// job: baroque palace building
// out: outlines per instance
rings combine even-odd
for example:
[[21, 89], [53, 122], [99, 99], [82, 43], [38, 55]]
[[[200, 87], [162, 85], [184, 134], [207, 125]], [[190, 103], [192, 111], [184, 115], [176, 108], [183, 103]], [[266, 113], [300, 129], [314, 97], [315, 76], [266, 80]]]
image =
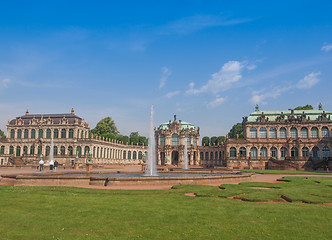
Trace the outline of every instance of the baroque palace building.
[[244, 117], [242, 123], [244, 134], [244, 139], [226, 139], [225, 149], [226, 153], [225, 166], [235, 168], [254, 168], [258, 169], [277, 168], [294, 168], [299, 169], [308, 167], [314, 168], [316, 163], [318, 167], [322, 161], [328, 161], [331, 155], [332, 143], [331, 139], [332, 121], [331, 117], [332, 113], [322, 109], [321, 103], [318, 110], [297, 110], [275, 111], [260, 111], [256, 105], [256, 111], [251, 113], [249, 117]]
[[40, 160], [41, 154], [46, 161], [50, 153], [51, 140], [53, 137], [54, 147], [54, 157], [60, 164], [71, 165], [75, 162], [82, 163], [86, 163], [88, 153], [92, 154], [92, 159], [95, 164], [137, 164], [142, 160], [147, 146], [127, 145], [122, 144], [118, 141], [98, 137], [89, 136], [89, 124], [79, 117], [75, 115], [73, 108], [70, 114], [29, 114], [28, 110], [26, 114], [8, 122], [7, 127], [7, 138], [0, 139], [0, 165], [12, 164], [19, 165], [36, 163]]
[[[180, 167], [184, 165], [185, 154], [187, 153], [189, 167], [210, 167], [221, 166], [235, 169], [252, 168], [256, 169], [305, 168], [314, 168], [331, 159], [332, 139], [332, 112], [324, 111], [321, 104], [317, 110], [260, 111], [256, 105], [256, 112], [251, 113], [248, 117], [244, 117], [242, 122], [244, 137], [232, 139], [227, 136], [225, 143], [218, 145], [200, 146], [200, 129], [192, 124], [179, 120], [174, 115], [174, 120], [160, 125], [155, 131], [157, 153], [156, 160], [158, 165], [171, 165]], [[11, 165], [37, 164], [41, 156], [47, 160], [50, 153], [51, 138], [54, 143], [54, 158], [61, 164], [72, 165], [76, 162], [86, 164], [88, 152], [92, 155], [92, 162], [98, 165], [121, 164], [141, 164], [145, 159], [147, 147], [143, 146], [123, 144], [118, 141], [90, 135], [89, 124], [75, 114], [73, 108], [70, 114], [29, 114], [28, 110], [26, 114], [7, 122], [7, 138], [0, 139], [0, 165]]]

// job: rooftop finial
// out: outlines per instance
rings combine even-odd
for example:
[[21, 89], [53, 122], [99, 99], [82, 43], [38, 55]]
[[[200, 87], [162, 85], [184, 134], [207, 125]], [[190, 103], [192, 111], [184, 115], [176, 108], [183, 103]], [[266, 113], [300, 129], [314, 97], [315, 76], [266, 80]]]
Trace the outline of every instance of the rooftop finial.
[[321, 102], [318, 106], [319, 111], [320, 110], [323, 110]]
[[256, 113], [257, 112], [259, 111], [259, 107], [258, 104], [256, 104], [255, 109]]
[[71, 109], [71, 114], [74, 115], [74, 108]]
[[27, 109], [25, 114], [26, 116], [29, 115], [29, 110]]

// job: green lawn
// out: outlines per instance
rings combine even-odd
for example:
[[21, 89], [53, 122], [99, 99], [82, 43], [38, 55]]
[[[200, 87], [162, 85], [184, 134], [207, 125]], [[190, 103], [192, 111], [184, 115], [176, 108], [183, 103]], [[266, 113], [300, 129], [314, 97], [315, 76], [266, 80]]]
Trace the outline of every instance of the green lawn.
[[[302, 203], [259, 203], [229, 199], [228, 196], [237, 196], [246, 200], [280, 200], [280, 194], [284, 194], [295, 201], [322, 202], [332, 202], [332, 179], [328, 178], [287, 177], [287, 182], [273, 184], [263, 183], [243, 183], [239, 185], [222, 185], [223, 190], [217, 187], [193, 185], [179, 185], [170, 190], [134, 191], [85, 189], [64, 187], [0, 187], [0, 200], [2, 204], [0, 226], [0, 239], [332, 239], [332, 206]], [[200, 197], [184, 196], [188, 192], [196, 192]], [[256, 189], [250, 187], [269, 187], [269, 189]]]
[[257, 170], [251, 169], [253, 170], [246, 169], [241, 170], [239, 171], [248, 172], [264, 174], [284, 174], [301, 175], [332, 175], [332, 173], [322, 172], [305, 171], [287, 170]]

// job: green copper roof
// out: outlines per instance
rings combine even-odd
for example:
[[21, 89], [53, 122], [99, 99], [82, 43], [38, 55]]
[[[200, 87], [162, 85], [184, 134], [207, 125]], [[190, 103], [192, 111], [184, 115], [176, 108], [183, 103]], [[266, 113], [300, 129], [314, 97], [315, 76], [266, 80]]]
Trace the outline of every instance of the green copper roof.
[[[181, 130], [184, 129], [192, 129], [196, 130], [195, 126], [192, 124], [187, 122], [181, 121]], [[163, 129], [166, 130], [170, 128], [170, 122], [166, 122], [168, 123], [164, 123], [159, 126], [159, 129]], [[178, 123], [180, 123], [179, 121]]]
[[[281, 116], [279, 115], [283, 114], [285, 116], [284, 119], [285, 120], [289, 119], [287, 118], [292, 115], [292, 110], [285, 110], [281, 111], [258, 111], [251, 113], [247, 119], [248, 122], [256, 122], [258, 117], [261, 117], [263, 114], [267, 119], [268, 117], [268, 121], [276, 121], [276, 118]], [[307, 120], [308, 119], [309, 119], [313, 121], [316, 120], [325, 112], [327, 118], [331, 118], [332, 116], [332, 112], [321, 110], [294, 110], [293, 112], [293, 116], [296, 118], [305, 115]]]

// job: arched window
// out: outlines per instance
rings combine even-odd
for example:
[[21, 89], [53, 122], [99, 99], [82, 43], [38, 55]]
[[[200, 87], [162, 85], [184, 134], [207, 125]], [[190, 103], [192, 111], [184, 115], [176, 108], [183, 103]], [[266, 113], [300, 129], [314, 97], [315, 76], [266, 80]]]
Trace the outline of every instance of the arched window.
[[319, 158], [319, 148], [315, 146], [314, 148], [313, 146], [312, 153], [312, 157], [315, 161], [316, 160]]
[[99, 151], [99, 147], [97, 147], [97, 157], [98, 159], [100, 155]]
[[236, 158], [235, 157], [237, 156], [236, 149], [235, 147], [231, 147], [230, 150], [230, 157]]
[[208, 161], [209, 159], [209, 153], [207, 152], [205, 152], [205, 160]]
[[263, 157], [266, 158], [267, 156], [267, 148], [266, 147], [262, 147], [260, 150], [260, 154], [262, 158]]
[[282, 127], [282, 129], [281, 127], [279, 131], [280, 135], [280, 138], [287, 138], [287, 135], [286, 128]]
[[316, 127], [312, 127], [311, 130], [311, 138], [318, 138], [318, 128]]
[[51, 129], [47, 129], [46, 132], [46, 138], [49, 139], [51, 138]]
[[81, 132], [81, 137], [83, 140], [83, 129]]
[[85, 156], [89, 153], [90, 149], [89, 146], [85, 146], [84, 150], [84, 154]]
[[291, 139], [292, 138], [297, 138], [298, 134], [297, 133], [297, 129], [294, 127], [293, 126], [290, 130]]
[[277, 138], [277, 132], [276, 128], [272, 127], [271, 129], [270, 127], [269, 134], [269, 138]]
[[61, 138], [66, 138], [66, 129], [62, 129], [61, 132]]
[[126, 151], [124, 149], [123, 154], [123, 159], [126, 159]]
[[204, 160], [204, 153], [202, 152], [200, 152], [200, 160]]
[[31, 132], [31, 139], [35, 139], [36, 132], [35, 129], [32, 129]]
[[140, 150], [138, 153], [138, 159], [141, 160], [142, 160], [143, 156], [142, 152]]
[[[215, 152], [215, 158], [213, 159], [217, 160], [218, 158], [218, 152]], [[188, 158], [189, 160], [189, 157]]]
[[9, 154], [14, 154], [14, 147], [12, 146], [10, 146], [9, 150]]
[[210, 155], [210, 160], [214, 160], [213, 156], [213, 152], [211, 152]]
[[128, 158], [130, 161], [131, 157], [131, 151], [128, 151]]
[[0, 154], [4, 154], [5, 150], [5, 146], [1, 146], [0, 150]]
[[298, 157], [298, 149], [295, 147], [294, 146], [291, 150], [291, 157]]
[[43, 138], [43, 130], [41, 129], [39, 129], [38, 136], [38, 138]]
[[260, 128], [260, 138], [267, 138], [267, 129], [265, 127], [261, 127], [263, 128]]
[[30, 155], [34, 155], [35, 153], [35, 147], [34, 146], [30, 146]]
[[22, 130], [20, 129], [18, 129], [17, 134], [17, 139], [21, 139], [22, 137]]
[[37, 149], [37, 153], [39, 157], [42, 153], [42, 146], [38, 146]]
[[28, 139], [29, 135], [29, 133], [28, 129], [25, 129], [24, 132], [24, 139]]
[[239, 150], [240, 157], [246, 157], [246, 148], [245, 147], [241, 147]]
[[16, 148], [16, 154], [17, 158], [19, 156], [21, 156], [21, 148], [22, 147], [18, 146]]
[[250, 130], [250, 138], [257, 138], [257, 129], [255, 127], [251, 127]]
[[58, 154], [58, 150], [57, 146], [54, 146], [54, 156], [57, 156]]
[[276, 148], [274, 147], [273, 146], [270, 150], [270, 154], [272, 158], [277, 159], [278, 159], [278, 152]]
[[10, 132], [10, 138], [13, 139], [15, 138], [15, 130], [12, 129]]
[[160, 136], [160, 146], [165, 146], [165, 135], [163, 134], [161, 135]]
[[95, 159], [96, 155], [96, 147], [93, 147], [93, 156]]
[[308, 138], [308, 129], [306, 127], [302, 127], [301, 130], [301, 138]]
[[302, 156], [305, 157], [309, 157], [309, 149], [307, 147], [303, 147], [302, 150]]
[[185, 142], [187, 145], [188, 146], [192, 145], [191, 144], [191, 136], [188, 134], [186, 134], [185, 137]]
[[65, 147], [63, 146], [62, 145], [60, 149], [60, 153], [63, 157], [65, 154]]
[[252, 147], [250, 150], [251, 159], [252, 158], [257, 158], [257, 148], [256, 147]]
[[68, 155], [71, 156], [73, 155], [73, 148], [74, 147], [70, 146], [68, 148]]
[[135, 151], [133, 151], [133, 159], [136, 160], [137, 158], [137, 152]]
[[82, 148], [79, 146], [77, 146], [76, 151], [77, 155], [80, 157], [82, 154]]
[[179, 144], [179, 138], [178, 134], [173, 134], [172, 137], [172, 145], [174, 146], [178, 146]]
[[45, 156], [49, 156], [50, 152], [50, 146], [46, 146], [45, 152]]
[[23, 154], [26, 155], [28, 154], [28, 148], [29, 147], [25, 146], [23, 148]]
[[322, 137], [325, 138], [329, 137], [329, 129], [327, 127], [323, 127], [322, 130]]
[[69, 136], [67, 137], [72, 138], [73, 138], [74, 134], [74, 130], [73, 129], [69, 129]]
[[58, 138], [59, 134], [59, 133], [58, 129], [54, 129], [53, 134], [53, 138], [56, 139]]
[[193, 145], [196, 146], [197, 146], [197, 139], [195, 135], [193, 138]]
[[282, 147], [280, 151], [281, 155], [281, 159], [285, 159], [283, 158], [287, 157], [287, 149], [284, 147]]
[[322, 154], [324, 159], [331, 157], [330, 156], [330, 148], [328, 146], [324, 146], [322, 150]]

